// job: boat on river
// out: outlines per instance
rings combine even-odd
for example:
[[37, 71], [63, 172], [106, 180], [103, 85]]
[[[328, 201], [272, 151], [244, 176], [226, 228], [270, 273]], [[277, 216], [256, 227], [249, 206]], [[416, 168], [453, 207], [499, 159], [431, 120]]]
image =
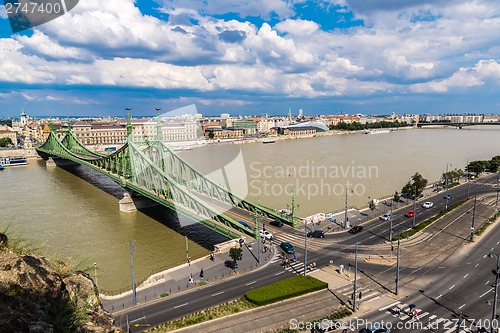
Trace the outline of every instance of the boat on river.
[[26, 158], [20, 156], [17, 156], [13, 157], [8, 157], [0, 158], [0, 166], [2, 166], [2, 168], [13, 166], [16, 166], [27, 165], [28, 163]]
[[377, 134], [388, 133], [391, 131], [389, 130], [385, 130], [381, 129], [379, 130], [368, 130], [363, 133], [368, 134]]

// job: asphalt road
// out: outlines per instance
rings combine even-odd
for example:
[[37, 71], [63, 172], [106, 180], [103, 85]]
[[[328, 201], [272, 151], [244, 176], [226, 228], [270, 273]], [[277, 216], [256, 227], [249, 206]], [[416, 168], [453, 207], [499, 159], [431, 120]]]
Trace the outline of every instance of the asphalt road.
[[[461, 247], [468, 238], [470, 231], [470, 214], [472, 202], [468, 202], [460, 211], [454, 212], [443, 221], [444, 225], [432, 231], [436, 234], [431, 242], [424, 247], [404, 249], [401, 256], [408, 261], [401, 266], [401, 285], [412, 286], [405, 297], [428, 311], [434, 311], [436, 316], [463, 312], [472, 319], [479, 318], [492, 318], [486, 314], [492, 308], [483, 306], [492, 281], [491, 269], [487, 270], [487, 266], [494, 267], [494, 261], [483, 256], [491, 251], [495, 251], [495, 245], [500, 250], [497, 240], [500, 233], [486, 239], [470, 253], [465, 263], [450, 259], [454, 252]], [[255, 271], [186, 293], [159, 300], [124, 311], [115, 314], [117, 326], [126, 328], [126, 315], [131, 325], [147, 323], [154, 326], [240, 297], [247, 291], [283, 279], [292, 275], [277, 265], [272, 264]], [[336, 264], [347, 261], [352, 262], [355, 241], [360, 243], [360, 253], [371, 253], [378, 245], [382, 252], [389, 253], [390, 249], [384, 244], [389, 238], [390, 221], [375, 220], [368, 225], [360, 233], [353, 235], [346, 232], [329, 235], [324, 239], [308, 239], [308, 262], [316, 261], [318, 267], [324, 267], [332, 261]], [[392, 292], [394, 283], [394, 268], [370, 263], [364, 263], [359, 273], [376, 288], [380, 288], [387, 292]], [[449, 189], [454, 198], [448, 201], [448, 205], [467, 198], [467, 193], [470, 197], [496, 192], [491, 184], [496, 182], [496, 175], [492, 175], [481, 180], [481, 184], [472, 183]], [[437, 196], [423, 199], [417, 202], [416, 221], [418, 223], [438, 213], [445, 206], [444, 191]], [[285, 240], [289, 237], [293, 237], [297, 254], [303, 256], [304, 249], [303, 236], [303, 232], [285, 226], [279, 229], [265, 226], [279, 239]], [[394, 235], [411, 227], [412, 219], [404, 216], [408, 208], [393, 211], [393, 225]], [[379, 311], [367, 317], [373, 320], [387, 318], [397, 319], [386, 311]], [[489, 214], [487, 205], [477, 204], [476, 211], [478, 218]], [[434, 203], [433, 208], [427, 209], [420, 207], [426, 200]], [[132, 332], [141, 331], [144, 327], [132, 327]], [[446, 260], [446, 266], [440, 263]]]

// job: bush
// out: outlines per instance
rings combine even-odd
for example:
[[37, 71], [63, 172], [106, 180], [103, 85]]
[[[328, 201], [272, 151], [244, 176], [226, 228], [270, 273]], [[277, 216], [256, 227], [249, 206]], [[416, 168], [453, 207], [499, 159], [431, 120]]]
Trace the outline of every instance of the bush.
[[249, 301], [257, 305], [264, 305], [276, 302], [282, 300], [302, 295], [311, 292], [327, 288], [328, 284], [315, 278], [308, 276], [302, 276], [300, 275], [281, 281], [250, 291], [245, 294], [245, 298]]

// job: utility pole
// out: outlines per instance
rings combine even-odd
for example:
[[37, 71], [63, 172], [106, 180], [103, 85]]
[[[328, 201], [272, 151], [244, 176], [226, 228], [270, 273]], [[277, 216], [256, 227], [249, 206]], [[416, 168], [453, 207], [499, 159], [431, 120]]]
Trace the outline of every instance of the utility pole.
[[497, 179], [497, 186], [496, 184], [497, 188], [496, 199], [496, 203], [495, 208], [496, 206], [496, 212], [498, 212], [499, 195], [500, 187], [500, 171], [499, 171]]
[[304, 220], [304, 276], [306, 276], [307, 270], [307, 220]]
[[132, 253], [135, 248], [133, 245], [131, 239], [130, 242], [130, 262], [131, 266], [132, 284], [132, 304], [135, 305], [137, 304], [136, 295], [135, 277], [134, 274], [134, 267]]
[[467, 201], [470, 197], [470, 175], [468, 169], [469, 161], [467, 158], [467, 165], [466, 167], [467, 171], [466, 176], [467, 174]]
[[500, 264], [500, 254], [496, 253], [490, 253], [489, 256], [491, 258], [495, 257], [497, 259], [496, 268], [495, 274], [496, 274], [495, 284], [494, 295], [493, 303], [492, 318], [492, 323], [496, 322], [496, 315], [497, 303], [498, 287], [498, 283]]
[[415, 185], [414, 201], [413, 210], [414, 212], [412, 222], [412, 227], [415, 227], [416, 219], [416, 204], [417, 190], [417, 186], [415, 182], [414, 186]]
[[188, 247], [188, 238], [189, 237], [185, 236], [186, 252], [186, 261], [188, 264], [189, 266], [190, 264], [189, 250]]
[[94, 277], [96, 288], [97, 286], [97, 263], [95, 262], [93, 263], [94, 269]]
[[397, 257], [397, 264], [396, 275], [395, 284], [396, 282], [395, 290], [395, 294], [398, 295], [399, 283], [399, 278], [400, 260], [400, 238], [401, 234], [399, 234], [398, 238]]
[[348, 191], [349, 191], [348, 187], [346, 187], [346, 191], [345, 206], [344, 223], [344, 228], [347, 228], [348, 216]]
[[476, 206], [476, 197], [478, 196], [475, 196], [474, 199], [474, 204], [472, 218], [471, 228], [470, 241], [472, 241], [474, 237], [474, 224], [475, 220]]
[[448, 207], [448, 194], [449, 196], [448, 187], [448, 167], [449, 163], [447, 163], [446, 166], [445, 180], [446, 192], [445, 211]]
[[[257, 244], [258, 255], [257, 256], [257, 263], [260, 264], [260, 252], [261, 254], [260, 247], [260, 237], [259, 224], [260, 216], [257, 210], [255, 212], [255, 225]], [[264, 235], [264, 240], [265, 238], [265, 233]]]
[[358, 246], [358, 242], [356, 242], [355, 255], [354, 277], [353, 294], [353, 312], [356, 312], [356, 307], [357, 289], [357, 266]]
[[390, 216], [389, 221], [390, 219], [390, 230], [389, 237], [391, 248], [391, 260], [392, 262], [393, 244], [392, 240], [393, 236], [393, 223], [392, 219], [393, 209], [393, 204], [394, 198], [392, 198], [391, 201], [391, 205]]

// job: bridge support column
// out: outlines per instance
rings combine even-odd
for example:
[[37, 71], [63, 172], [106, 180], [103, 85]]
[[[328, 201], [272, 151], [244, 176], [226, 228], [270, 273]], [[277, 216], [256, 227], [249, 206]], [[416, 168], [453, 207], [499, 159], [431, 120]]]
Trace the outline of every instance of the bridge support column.
[[56, 167], [56, 164], [52, 158], [53, 157], [49, 157], [46, 161], [46, 166], [49, 167]]
[[137, 210], [136, 206], [129, 193], [127, 192], [125, 192], [123, 198], [118, 202], [120, 211], [128, 213], [133, 212]]

